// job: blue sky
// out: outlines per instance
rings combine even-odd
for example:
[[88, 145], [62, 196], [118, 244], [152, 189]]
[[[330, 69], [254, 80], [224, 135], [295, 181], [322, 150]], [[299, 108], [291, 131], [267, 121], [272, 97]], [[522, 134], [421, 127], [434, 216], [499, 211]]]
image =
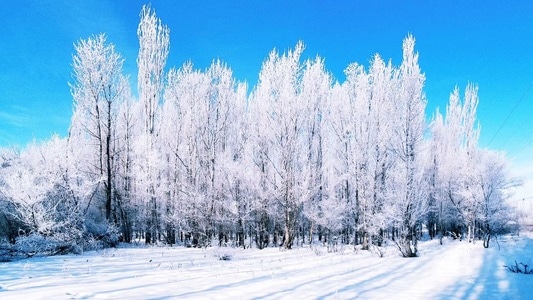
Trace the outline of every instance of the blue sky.
[[[199, 68], [206, 68], [213, 59], [220, 58], [231, 67], [236, 78], [254, 84], [263, 60], [274, 47], [282, 51], [294, 46], [299, 39], [306, 44], [305, 57], [323, 56], [327, 67], [339, 81], [344, 80], [343, 70], [352, 61], [367, 65], [373, 54], [377, 53], [397, 65], [401, 62], [402, 40], [410, 32], [416, 37], [421, 67], [427, 78], [425, 90], [428, 100], [427, 115], [432, 115], [438, 105], [443, 112], [450, 93], [457, 84], [463, 91], [468, 82], [478, 83], [480, 100], [478, 116], [482, 128], [480, 142], [481, 146], [507, 151], [509, 157], [516, 161], [530, 163], [533, 146], [533, 7], [533, 1], [330, 1], [152, 1], [152, 6], [171, 31], [170, 54], [167, 67], [180, 66], [189, 59]], [[135, 86], [138, 42], [136, 36], [139, 13], [144, 1], [37, 1], [22, 0], [3, 2], [0, 23], [0, 146], [23, 145], [34, 139], [43, 140], [55, 132], [65, 137], [70, 121], [73, 102], [67, 82], [71, 82], [73, 45], [79, 39], [104, 32], [126, 60], [124, 69]]]

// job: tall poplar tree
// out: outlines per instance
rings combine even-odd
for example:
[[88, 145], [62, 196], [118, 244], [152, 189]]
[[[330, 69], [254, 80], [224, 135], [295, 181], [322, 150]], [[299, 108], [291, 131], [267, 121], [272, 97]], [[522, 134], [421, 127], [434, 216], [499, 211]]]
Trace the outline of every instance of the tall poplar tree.
[[147, 199], [146, 210], [146, 226], [145, 239], [147, 243], [155, 243], [159, 224], [158, 200], [156, 196], [156, 187], [159, 175], [155, 166], [158, 155], [154, 144], [157, 133], [157, 113], [162, 97], [164, 82], [164, 69], [169, 51], [169, 28], [162, 23], [150, 6], [144, 5], [141, 11], [140, 20], [137, 32], [139, 43], [139, 51], [137, 60], [138, 68], [138, 89], [144, 123], [144, 127], [138, 144], [140, 157], [144, 160], [140, 164], [140, 172], [144, 172], [143, 179], [139, 192]]

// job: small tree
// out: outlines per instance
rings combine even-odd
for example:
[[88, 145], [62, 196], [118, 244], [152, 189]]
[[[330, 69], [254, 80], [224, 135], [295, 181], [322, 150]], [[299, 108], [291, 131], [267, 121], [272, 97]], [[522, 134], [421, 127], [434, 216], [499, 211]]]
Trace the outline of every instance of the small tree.
[[512, 208], [505, 202], [509, 196], [508, 192], [510, 188], [517, 185], [517, 182], [511, 180], [507, 174], [506, 165], [506, 161], [502, 153], [486, 150], [481, 150], [476, 153], [478, 157], [477, 162], [476, 174], [478, 179], [476, 186], [480, 200], [480, 211], [478, 219], [480, 223], [480, 230], [482, 234], [484, 248], [489, 248], [491, 237], [497, 234], [504, 233], [509, 222], [514, 219]]

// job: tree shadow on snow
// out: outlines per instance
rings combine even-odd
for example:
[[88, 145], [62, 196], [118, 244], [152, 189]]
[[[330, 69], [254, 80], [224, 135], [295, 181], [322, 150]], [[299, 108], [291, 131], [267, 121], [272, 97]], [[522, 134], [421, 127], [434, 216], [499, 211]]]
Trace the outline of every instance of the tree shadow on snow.
[[533, 241], [526, 238], [525, 244], [529, 246], [523, 247], [503, 241], [497, 244], [495, 240], [489, 248], [479, 252], [483, 258], [482, 265], [475, 278], [469, 278], [459, 281], [443, 290], [437, 299], [524, 299], [533, 297], [533, 275], [516, 274], [509, 271], [504, 266], [514, 262], [517, 257], [522, 257], [533, 245]]

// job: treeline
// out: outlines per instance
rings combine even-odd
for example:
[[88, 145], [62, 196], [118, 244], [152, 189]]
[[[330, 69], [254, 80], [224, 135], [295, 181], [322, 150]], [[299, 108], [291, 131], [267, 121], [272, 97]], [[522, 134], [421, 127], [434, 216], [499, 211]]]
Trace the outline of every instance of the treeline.
[[214, 244], [262, 248], [276, 245], [289, 249], [294, 245], [320, 241], [361, 245], [365, 249], [381, 246], [384, 241], [393, 241], [404, 256], [417, 256], [417, 243], [425, 227], [432, 238], [448, 234], [470, 240], [482, 238], [488, 247], [491, 236], [506, 231], [513, 219], [512, 211], [505, 203], [511, 183], [503, 154], [477, 147], [479, 129], [476, 122], [477, 87], [469, 84], [462, 98], [458, 89], [453, 91], [444, 116], [437, 111], [429, 123], [425, 115], [426, 99], [423, 90], [425, 78], [419, 67], [414, 38], [410, 35], [403, 41], [403, 60], [398, 67], [375, 54], [367, 68], [354, 62], [345, 69], [346, 80], [340, 84], [334, 80], [320, 57], [302, 61], [303, 43], [284, 53], [273, 50], [262, 65], [257, 85], [251, 89], [244, 83], [235, 80], [229, 67], [217, 60], [207, 70], [196, 70], [191, 63], [164, 72], [169, 49], [169, 30], [150, 7], [143, 7], [137, 32], [140, 45], [138, 57], [138, 100], [133, 96], [128, 79], [122, 72], [123, 59], [104, 35], [93, 36], [77, 42], [73, 59], [73, 81], [70, 85], [74, 101], [74, 110], [68, 137], [54, 137], [43, 143], [31, 144], [21, 151], [3, 149], [1, 153], [0, 184], [1, 194], [0, 232], [6, 245], [24, 253], [73, 251], [133, 242], [178, 244], [199, 247]]

